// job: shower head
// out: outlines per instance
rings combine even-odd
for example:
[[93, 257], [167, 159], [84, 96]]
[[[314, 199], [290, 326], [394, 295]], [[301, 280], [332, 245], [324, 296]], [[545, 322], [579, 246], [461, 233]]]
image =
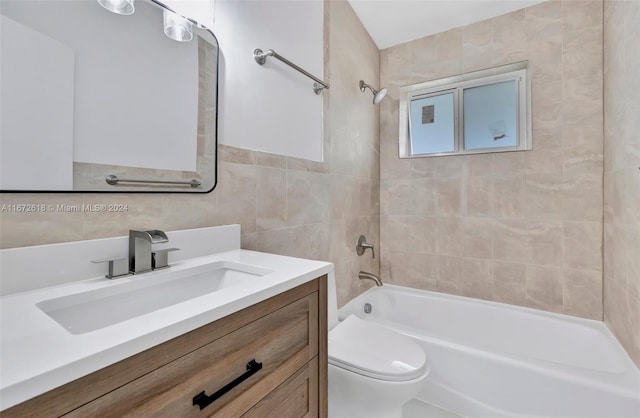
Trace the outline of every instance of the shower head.
[[366, 88], [370, 89], [374, 96], [373, 100], [373, 104], [378, 104], [382, 101], [385, 96], [387, 92], [386, 88], [382, 88], [379, 90], [374, 89], [374, 88], [366, 83], [362, 80], [360, 80], [359, 84], [360, 92], [364, 92]]

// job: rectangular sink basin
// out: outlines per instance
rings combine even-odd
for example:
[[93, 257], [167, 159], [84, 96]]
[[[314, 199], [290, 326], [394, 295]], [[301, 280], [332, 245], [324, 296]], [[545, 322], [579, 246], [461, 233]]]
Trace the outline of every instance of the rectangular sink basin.
[[229, 261], [220, 261], [213, 263], [168, 273], [164, 275], [140, 276], [121, 284], [116, 282], [111, 286], [89, 291], [39, 302], [36, 306], [72, 334], [83, 334], [115, 324], [210, 293], [233, 287], [254, 284], [257, 278], [273, 272], [273, 270]]

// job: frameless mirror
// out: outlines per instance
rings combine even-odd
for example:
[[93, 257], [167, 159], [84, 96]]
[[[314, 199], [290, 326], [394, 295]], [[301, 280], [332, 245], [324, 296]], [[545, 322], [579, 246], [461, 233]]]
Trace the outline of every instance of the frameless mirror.
[[[213, 33], [195, 21], [179, 16], [160, 3], [146, 0], [127, 1], [95, 0], [1, 0], [0, 5], [0, 190], [7, 191], [210, 192], [216, 185], [218, 43]], [[132, 14], [117, 14], [103, 3], [133, 3], [135, 10]]]

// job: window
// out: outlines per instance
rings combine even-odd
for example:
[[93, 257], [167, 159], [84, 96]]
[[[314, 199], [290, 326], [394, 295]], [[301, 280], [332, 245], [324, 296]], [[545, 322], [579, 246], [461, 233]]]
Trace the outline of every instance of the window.
[[530, 91], [527, 62], [513, 64], [408, 86], [400, 88], [400, 158], [429, 156], [527, 150], [531, 148]]
[[410, 137], [421, 138], [421, 140], [411, 142], [411, 154], [426, 154], [448, 152], [454, 151], [455, 130], [454, 97], [454, 92], [445, 92], [418, 98], [412, 100], [410, 105], [411, 113], [409, 120]]

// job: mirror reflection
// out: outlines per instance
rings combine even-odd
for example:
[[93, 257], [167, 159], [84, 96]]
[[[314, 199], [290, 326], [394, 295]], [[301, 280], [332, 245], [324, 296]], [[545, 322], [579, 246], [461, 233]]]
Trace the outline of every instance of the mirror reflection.
[[137, 191], [207, 192], [215, 187], [216, 161], [218, 44], [212, 33], [195, 22], [170, 11], [159, 3], [140, 0], [1, 0], [0, 5], [1, 100], [0, 131], [0, 188], [4, 191]]

